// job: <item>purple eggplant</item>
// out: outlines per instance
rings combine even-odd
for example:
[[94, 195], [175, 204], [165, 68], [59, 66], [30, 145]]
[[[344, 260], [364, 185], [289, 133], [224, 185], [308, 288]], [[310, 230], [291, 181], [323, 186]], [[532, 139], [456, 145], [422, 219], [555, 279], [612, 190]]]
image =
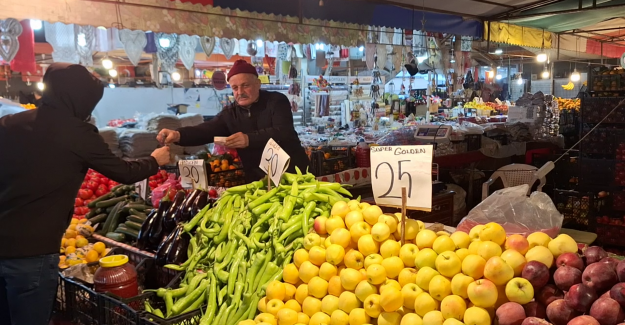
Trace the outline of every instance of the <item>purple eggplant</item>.
[[158, 214], [158, 209], [152, 209], [150, 213], [147, 216], [145, 220], [142, 225], [138, 235], [136, 247], [141, 250], [147, 250], [149, 247], [149, 232]]
[[176, 228], [172, 233], [168, 235], [165, 239], [159, 246], [156, 252], [155, 261], [156, 265], [161, 266], [167, 264], [167, 257], [172, 247], [173, 247], [174, 241], [179, 231], [181, 231], [180, 228]]
[[186, 197], [181, 206], [176, 213], [175, 218], [176, 223], [188, 222], [191, 218], [191, 211], [193, 204], [196, 199], [203, 191], [199, 189], [193, 191]]
[[167, 193], [160, 202], [159, 205], [156, 216], [155, 216], [148, 233], [148, 249], [154, 251], [158, 248], [163, 236], [163, 220], [167, 212], [171, 206], [172, 202], [169, 198], [169, 193]]
[[169, 235], [176, 227], [175, 215], [182, 205], [184, 201], [186, 196], [186, 192], [182, 190], [179, 190], [172, 201], [173, 202], [163, 218], [162, 222], [163, 230], [162, 237]]
[[166, 262], [168, 264], [174, 264], [178, 265], [184, 263], [187, 259], [188, 249], [190, 242], [190, 236], [188, 233], [184, 232], [182, 226], [179, 225], [174, 232], [175, 236], [172, 241], [171, 246], [167, 253]]
[[209, 198], [209, 196], [208, 192], [202, 192], [196, 199], [192, 206], [190, 214], [191, 218], [199, 213], [199, 211], [205, 207], [212, 199]]

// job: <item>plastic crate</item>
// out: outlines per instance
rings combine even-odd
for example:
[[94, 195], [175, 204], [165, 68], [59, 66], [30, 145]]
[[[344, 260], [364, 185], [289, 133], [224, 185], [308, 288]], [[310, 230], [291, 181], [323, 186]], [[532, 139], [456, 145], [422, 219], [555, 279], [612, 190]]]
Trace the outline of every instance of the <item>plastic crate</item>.
[[581, 158], [579, 162], [579, 186], [600, 185], [608, 186], [614, 184], [615, 161], [606, 159], [597, 159]]
[[245, 177], [244, 170], [241, 168], [222, 171], [216, 172], [211, 172], [209, 167], [207, 166], [209, 174], [207, 175], [208, 179], [208, 185], [216, 187], [231, 187], [245, 184]]
[[[143, 313], [142, 320], [141, 324], [146, 325], [199, 325], [204, 311], [205, 307], [201, 308], [191, 312], [166, 319], [161, 318], [153, 314], [149, 313]], [[164, 311], [164, 302], [160, 303], [160, 302], [152, 306], [155, 308], [159, 308]]]
[[590, 226], [594, 225], [594, 198], [592, 193], [581, 193], [576, 191], [562, 190], [554, 190], [554, 195], [553, 200], [558, 210], [564, 217], [563, 223], [563, 227], [581, 230], [587, 230]]
[[66, 297], [66, 306], [68, 310], [68, 319], [75, 325], [100, 325], [100, 311], [99, 307], [100, 295], [86, 284], [78, 280], [63, 277], [64, 286]]
[[481, 143], [482, 135], [480, 134], [466, 134], [465, 137], [465, 141], [467, 144], [467, 151], [476, 151], [481, 149]]
[[54, 302], [53, 313], [55, 317], [65, 320], [69, 317], [68, 314], [67, 297], [65, 287], [65, 282], [62, 276], [59, 271], [57, 291], [56, 297]]

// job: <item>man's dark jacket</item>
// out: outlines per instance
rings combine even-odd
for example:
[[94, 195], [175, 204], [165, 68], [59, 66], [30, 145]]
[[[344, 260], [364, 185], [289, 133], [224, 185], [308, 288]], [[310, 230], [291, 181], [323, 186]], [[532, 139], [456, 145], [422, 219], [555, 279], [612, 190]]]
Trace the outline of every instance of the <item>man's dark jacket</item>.
[[0, 258], [17, 258], [58, 253], [62, 237], [70, 222], [75, 198], [87, 171], [91, 168], [118, 182], [130, 184], [155, 174], [158, 170], [157, 161], [152, 157], [130, 162], [114, 156], [94, 126], [85, 122], [103, 95], [103, 84], [82, 66], [56, 63], [47, 68], [43, 81], [46, 87], [43, 96], [43, 103], [40, 108], [2, 117], [0, 121]]
[[295, 172], [295, 165], [305, 173], [309, 165], [309, 159], [294, 128], [290, 103], [287, 97], [279, 92], [260, 91], [259, 99], [249, 107], [243, 107], [235, 104], [226, 108], [214, 118], [197, 126], [179, 128], [180, 136], [179, 144], [185, 146], [195, 146], [214, 142], [214, 137], [227, 136], [240, 132], [248, 135], [249, 141], [249, 147], [242, 149], [237, 149], [243, 163], [247, 183], [255, 181], [267, 176], [259, 167], [263, 150], [269, 139], [275, 140], [290, 157], [289, 172]]

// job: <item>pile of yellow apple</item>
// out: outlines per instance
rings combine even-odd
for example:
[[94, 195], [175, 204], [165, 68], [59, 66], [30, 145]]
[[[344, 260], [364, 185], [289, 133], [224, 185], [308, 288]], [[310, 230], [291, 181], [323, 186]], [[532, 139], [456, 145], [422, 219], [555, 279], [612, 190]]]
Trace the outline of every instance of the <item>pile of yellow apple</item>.
[[304, 248], [295, 252], [292, 263], [284, 267], [283, 282], [275, 281], [268, 285], [265, 297], [257, 304], [260, 314], [253, 320], [244, 321], [239, 325], [286, 325], [307, 324], [356, 325], [367, 324], [390, 325], [490, 325], [497, 307], [509, 301], [524, 305], [534, 299], [533, 285], [520, 275], [527, 262], [536, 260], [551, 268], [555, 256], [567, 252], [577, 252], [577, 244], [568, 236], [562, 235], [552, 240], [547, 234], [536, 232], [526, 238], [520, 235], [507, 236], [503, 227], [497, 223], [475, 226], [469, 233], [457, 232], [452, 234], [426, 229], [421, 221], [407, 219], [405, 227], [405, 245], [400, 245], [401, 233], [400, 215], [384, 214], [378, 206], [352, 201], [335, 203], [330, 218], [319, 217], [315, 220], [314, 231], [305, 236]]

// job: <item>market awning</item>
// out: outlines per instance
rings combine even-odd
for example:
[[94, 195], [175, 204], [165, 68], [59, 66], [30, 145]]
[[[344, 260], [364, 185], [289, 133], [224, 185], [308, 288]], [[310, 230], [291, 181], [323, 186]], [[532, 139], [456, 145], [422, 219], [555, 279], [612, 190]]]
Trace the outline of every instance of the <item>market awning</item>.
[[552, 33], [550, 32], [534, 28], [521, 26], [499, 22], [484, 22], [485, 35], [484, 39], [497, 43], [502, 43], [520, 46], [539, 48], [552, 48]]
[[13, 18], [20, 20], [31, 19], [69, 24], [99, 26], [168, 33], [234, 38], [259, 39], [299, 43], [309, 43], [324, 42], [330, 44], [349, 46], [356, 46], [358, 42], [366, 40], [366, 33], [368, 26], [315, 19], [305, 19], [301, 21], [296, 17], [265, 14], [207, 6], [200, 4], [185, 3], [162, 0], [130, 0], [122, 2], [114, 0], [22, 0], [5, 2], [0, 13], [0, 19]]
[[[483, 34], [483, 27], [480, 20], [472, 18], [464, 18], [460, 15], [426, 12], [404, 8], [395, 5], [361, 1], [345, 0], [339, 0], [325, 1], [324, 6], [320, 6], [317, 0], [300, 1], [288, 0], [184, 0], [182, 1], [212, 2], [215, 7], [243, 10], [247, 12], [253, 12], [311, 19], [372, 26], [388, 27], [411, 30], [424, 30], [431, 32], [448, 33], [481, 38]], [[421, 23], [425, 20], [425, 26]]]

